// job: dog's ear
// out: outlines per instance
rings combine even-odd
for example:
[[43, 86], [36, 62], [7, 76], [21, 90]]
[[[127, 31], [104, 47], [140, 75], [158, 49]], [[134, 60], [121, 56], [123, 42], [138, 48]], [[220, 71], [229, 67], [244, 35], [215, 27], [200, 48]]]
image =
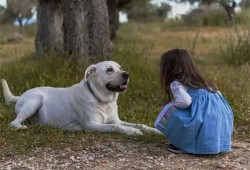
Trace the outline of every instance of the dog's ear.
[[85, 74], [85, 78], [86, 80], [89, 76], [89, 75], [93, 74], [96, 70], [96, 68], [94, 64], [92, 65], [91, 65], [86, 69]]

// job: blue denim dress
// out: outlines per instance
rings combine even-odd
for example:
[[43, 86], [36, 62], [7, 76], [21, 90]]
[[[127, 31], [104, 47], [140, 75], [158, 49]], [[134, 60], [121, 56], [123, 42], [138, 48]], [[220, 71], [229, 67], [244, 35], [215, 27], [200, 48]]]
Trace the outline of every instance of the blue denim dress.
[[167, 104], [163, 109], [155, 122], [155, 127], [162, 132], [171, 144], [185, 152], [195, 154], [215, 154], [223, 152], [229, 152], [231, 149], [231, 137], [233, 130], [233, 112], [225, 98], [219, 93], [212, 93], [204, 89], [188, 89], [187, 91], [192, 99], [192, 103], [189, 108], [183, 109], [175, 107], [173, 103]]

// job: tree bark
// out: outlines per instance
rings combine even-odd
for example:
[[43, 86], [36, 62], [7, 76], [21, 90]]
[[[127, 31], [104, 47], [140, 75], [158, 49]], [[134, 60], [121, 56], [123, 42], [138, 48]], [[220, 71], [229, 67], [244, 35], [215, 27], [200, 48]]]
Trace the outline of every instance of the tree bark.
[[119, 10], [123, 9], [126, 5], [130, 3], [133, 0], [107, 0], [107, 5], [109, 18], [110, 36], [111, 40], [115, 39], [116, 37], [116, 32], [118, 29], [120, 25], [119, 20]]
[[37, 13], [37, 32], [35, 42], [36, 51], [36, 55], [35, 57], [36, 59], [40, 58], [43, 54], [51, 52], [61, 52], [63, 48], [63, 33], [62, 31], [63, 15], [61, 3], [61, 0], [39, 0], [39, 3]]
[[230, 21], [234, 23], [235, 21], [235, 12], [234, 10], [237, 4], [234, 0], [230, 2], [232, 2], [232, 5], [229, 5], [231, 4], [227, 1], [223, 0], [221, 2], [221, 4], [225, 10], [227, 14], [226, 25], [228, 20], [229, 21]]
[[18, 16], [17, 20], [19, 24], [19, 30], [22, 35], [23, 31], [22, 33], [23, 28], [22, 30], [23, 26], [23, 19], [19, 17]]
[[71, 58], [81, 62], [86, 61], [91, 63], [99, 61], [107, 60], [109, 58], [111, 50], [111, 44], [109, 34], [109, 21], [106, 0], [63, 0], [64, 12], [63, 33], [64, 31], [64, 49], [65, 53], [71, 57]]
[[109, 19], [109, 25], [110, 35], [110, 39], [112, 40], [116, 38], [116, 31], [118, 30], [119, 26], [119, 12], [116, 6], [116, 1], [114, 0], [107, 0], [107, 4]]

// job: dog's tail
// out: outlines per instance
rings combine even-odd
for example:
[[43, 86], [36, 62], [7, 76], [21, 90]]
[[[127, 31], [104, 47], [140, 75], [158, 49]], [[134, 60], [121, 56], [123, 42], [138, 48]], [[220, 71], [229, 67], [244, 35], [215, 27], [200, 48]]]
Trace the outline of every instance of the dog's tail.
[[5, 79], [1, 79], [0, 81], [1, 81], [3, 89], [3, 93], [5, 100], [6, 104], [9, 105], [12, 103], [16, 103], [19, 97], [20, 96], [14, 96], [11, 92]]

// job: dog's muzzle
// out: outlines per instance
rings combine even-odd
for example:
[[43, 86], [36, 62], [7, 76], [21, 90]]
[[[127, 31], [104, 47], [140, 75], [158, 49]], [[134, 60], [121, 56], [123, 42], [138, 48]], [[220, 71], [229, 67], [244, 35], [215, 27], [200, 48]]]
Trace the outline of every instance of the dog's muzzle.
[[127, 89], [128, 85], [129, 78], [130, 74], [127, 72], [123, 72], [122, 75], [123, 80], [124, 78], [124, 82], [122, 84], [118, 85], [116, 85], [109, 83], [106, 84], [106, 88], [110, 91], [115, 92], [123, 92]]

